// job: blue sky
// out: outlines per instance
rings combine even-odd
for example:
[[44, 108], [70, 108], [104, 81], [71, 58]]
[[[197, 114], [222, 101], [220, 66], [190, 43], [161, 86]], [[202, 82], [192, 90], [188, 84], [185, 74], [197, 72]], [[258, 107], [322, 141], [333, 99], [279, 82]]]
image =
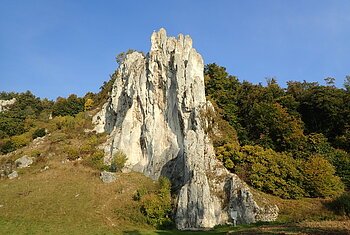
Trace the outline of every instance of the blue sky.
[[115, 55], [130, 48], [147, 52], [150, 47], [150, 34], [162, 27], [166, 28], [169, 35], [190, 34], [194, 42], [194, 46], [203, 56], [205, 63], [214, 62], [227, 68], [228, 72], [242, 80], [246, 80], [254, 83], [265, 82], [265, 77], [275, 77], [283, 87], [288, 80], [304, 81], [317, 81], [323, 84], [323, 78], [330, 76], [335, 77], [337, 86], [342, 87], [345, 76], [350, 74], [350, 0], [344, 0], [240, 0], [178, 0], [174, 1], [154, 0], [131, 0], [127, 1], [103, 0], [0, 0], [0, 90], [21, 92], [29, 89], [38, 96], [54, 99], [58, 96], [66, 96], [73, 93], [83, 95], [89, 91], [97, 92], [103, 81], [107, 81], [116, 68]]

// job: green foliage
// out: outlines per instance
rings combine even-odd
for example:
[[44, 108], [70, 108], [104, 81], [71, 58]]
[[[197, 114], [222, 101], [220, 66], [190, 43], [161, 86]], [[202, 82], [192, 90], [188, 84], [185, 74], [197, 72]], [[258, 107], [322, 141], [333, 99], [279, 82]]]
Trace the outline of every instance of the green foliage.
[[338, 197], [328, 204], [329, 207], [336, 213], [341, 215], [350, 216], [350, 193], [348, 192], [347, 192]]
[[121, 171], [124, 167], [127, 160], [127, 158], [126, 154], [119, 150], [113, 155], [113, 159], [110, 167], [110, 171], [113, 172]]
[[51, 134], [49, 138], [49, 139], [52, 143], [56, 143], [61, 142], [67, 139], [67, 134], [65, 133], [59, 132], [55, 132]]
[[333, 164], [336, 170], [336, 174], [340, 177], [347, 188], [349, 191], [350, 187], [350, 154], [345, 151], [337, 149], [337, 150], [332, 151], [326, 155], [327, 159]]
[[[226, 141], [225, 131], [221, 131], [223, 142], [218, 138], [212, 137], [217, 156], [228, 169], [239, 174], [252, 185], [259, 189], [285, 198], [305, 196], [320, 197], [326, 197], [338, 195], [342, 191], [343, 185], [335, 175], [339, 176], [346, 186], [350, 186], [350, 168], [349, 164], [350, 138], [350, 93], [346, 90], [335, 88], [333, 78], [326, 79], [328, 85], [322, 86], [317, 83], [299, 82], [289, 81], [285, 90], [279, 87], [275, 78], [267, 78], [267, 86], [260, 84], [256, 85], [245, 81], [241, 82], [235, 77], [228, 74], [225, 68], [214, 64], [209, 64], [205, 66], [205, 76], [206, 94], [213, 103], [221, 117], [225, 119], [237, 132], [239, 143], [245, 147], [240, 150], [234, 142]], [[312, 174], [319, 175], [314, 184], [306, 182], [312, 178]], [[319, 166], [313, 161], [316, 156], [320, 158]], [[285, 171], [290, 171], [293, 176], [285, 176]], [[249, 145], [258, 145], [264, 148], [253, 147]], [[217, 129], [214, 122], [211, 128]], [[247, 145], [254, 149], [248, 151]], [[348, 76], [345, 86], [349, 80]], [[316, 171], [317, 166], [320, 170]]]
[[159, 185], [157, 190], [153, 192], [149, 192], [144, 189], [138, 190], [134, 197], [134, 200], [140, 201], [141, 205], [140, 211], [146, 216], [147, 222], [153, 226], [159, 229], [169, 228], [169, 227], [173, 226], [173, 222], [171, 219], [172, 212], [171, 193], [171, 185], [169, 179], [165, 178], [166, 177], [161, 177], [158, 183]]
[[299, 198], [305, 195], [305, 191], [302, 187], [303, 177], [298, 168], [299, 162], [286, 154], [276, 152], [271, 149], [265, 149], [259, 146], [244, 146], [239, 153], [234, 154], [234, 158], [232, 159], [236, 166], [234, 171], [239, 175], [245, 175], [247, 182], [256, 188], [265, 192], [284, 198]]
[[32, 137], [34, 139], [38, 137], [42, 137], [46, 135], [46, 131], [45, 128], [39, 128], [37, 129], [33, 132]]
[[64, 147], [63, 152], [67, 155], [67, 159], [71, 160], [75, 160], [79, 158], [80, 157], [80, 153], [79, 148], [75, 147], [76, 146], [67, 145], [65, 146]]
[[95, 100], [94, 101], [95, 104], [100, 106], [101, 105], [105, 103], [108, 100], [110, 92], [112, 91], [112, 88], [117, 76], [117, 71], [111, 75], [109, 80], [104, 82], [102, 86], [100, 87], [100, 91], [96, 96]]
[[[322, 133], [329, 141], [334, 146], [349, 151], [349, 146], [350, 106], [350, 93], [342, 89], [339, 89], [330, 84], [326, 86], [322, 86], [317, 83], [297, 82], [289, 81], [287, 89], [280, 88], [274, 78], [267, 78], [267, 86], [255, 85], [245, 81], [239, 82], [237, 78], [228, 74], [225, 68], [214, 64], [209, 64], [205, 66], [205, 80], [207, 96], [213, 100], [218, 106], [222, 116], [226, 120], [237, 130], [239, 139], [242, 144], [256, 144], [279, 151], [296, 151], [305, 138], [304, 133], [308, 134], [313, 133]], [[330, 78], [328, 82], [332, 83], [333, 79]]]
[[313, 197], [332, 197], [340, 195], [344, 190], [344, 186], [339, 177], [335, 175], [335, 170], [334, 166], [321, 156], [316, 154], [303, 164], [303, 171], [305, 179], [305, 188], [309, 194]]
[[24, 124], [22, 119], [16, 118], [8, 117], [7, 118], [5, 114], [0, 113], [0, 125], [1, 137], [3, 138], [21, 134], [25, 132]]
[[25, 132], [27, 133], [23, 133], [23, 134], [11, 137], [11, 139], [15, 145], [16, 149], [23, 147], [27, 145], [31, 142], [32, 138], [31, 134], [29, 133], [31, 132]]
[[83, 163], [85, 165], [95, 169], [100, 170], [98, 171], [108, 170], [108, 166], [105, 165], [103, 160], [104, 158], [104, 151], [102, 150], [95, 150], [95, 152], [88, 156], [84, 158]]
[[323, 133], [333, 144], [337, 136], [343, 135], [347, 125], [349, 125], [349, 119], [350, 107], [348, 103], [349, 99], [349, 95], [344, 90], [331, 86], [322, 86], [315, 84], [294, 82], [289, 84], [287, 93], [291, 94], [299, 103], [298, 111], [301, 115], [302, 119], [305, 124], [306, 132], [310, 133], [314, 132]]
[[1, 141], [0, 144], [0, 150], [1, 154], [6, 154], [11, 152], [15, 150], [16, 150], [16, 146], [14, 142], [12, 140], [8, 139], [7, 140]]
[[139, 189], [137, 189], [137, 190], [134, 196], [133, 195], [133, 200], [138, 201], [142, 200], [140, 199], [142, 198], [150, 192], [145, 188], [143, 187]]
[[[240, 148], [232, 144], [226, 144], [215, 148], [216, 152], [217, 158], [223, 162], [226, 168], [236, 173], [249, 184], [255, 188], [267, 193], [269, 193], [284, 198], [300, 198], [304, 196], [317, 197], [332, 197], [337, 196], [343, 192], [344, 187], [339, 177], [335, 175], [335, 168], [321, 155], [316, 155], [306, 160], [296, 159], [291, 155], [286, 153], [278, 153], [271, 149], [265, 149], [259, 146], [251, 146], [247, 145]], [[345, 176], [349, 167], [345, 165], [345, 173], [341, 172]]]
[[61, 97], [58, 98], [52, 108], [52, 112], [53, 116], [73, 116], [79, 113], [80, 112], [84, 111], [84, 105], [85, 103], [83, 98], [80, 98], [73, 94], [66, 99]]
[[87, 99], [86, 100], [84, 106], [84, 110], [86, 111], [91, 110], [92, 106], [93, 108], [94, 103], [93, 99], [89, 98]]

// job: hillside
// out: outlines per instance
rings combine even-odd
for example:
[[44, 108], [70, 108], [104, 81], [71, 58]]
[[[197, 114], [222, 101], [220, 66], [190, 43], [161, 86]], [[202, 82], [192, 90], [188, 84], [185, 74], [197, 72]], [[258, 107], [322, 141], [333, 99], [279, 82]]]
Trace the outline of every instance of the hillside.
[[[75, 117], [68, 116], [42, 120], [38, 119], [32, 122], [32, 126], [29, 132], [23, 132], [27, 136], [38, 128], [46, 128], [49, 133], [44, 137], [28, 141], [27, 145], [13, 152], [1, 156], [1, 166], [10, 165], [21, 156], [26, 155], [35, 157], [34, 163], [28, 168], [18, 170], [19, 178], [11, 180], [2, 177], [0, 181], [0, 200], [1, 234], [39, 234], [43, 233], [64, 234], [116, 234], [137, 231], [141, 234], [151, 234], [150, 230], [155, 231], [153, 226], [147, 224], [147, 219], [140, 211], [141, 204], [133, 199], [138, 189], [145, 187], [151, 189], [155, 187], [155, 183], [148, 178], [138, 173], [118, 173], [118, 180], [111, 184], [105, 184], [98, 178], [101, 166], [98, 160], [91, 163], [89, 156], [93, 155], [95, 146], [104, 141], [105, 136], [101, 135], [96, 138], [90, 133], [84, 132], [87, 128], [91, 128], [91, 117], [94, 112], [88, 111]], [[272, 196], [268, 198], [280, 207], [280, 216], [275, 224], [269, 225], [261, 225], [233, 228], [227, 227], [216, 229], [212, 233], [226, 233], [226, 231], [241, 231], [245, 234], [292, 231], [296, 234], [307, 231], [311, 234], [328, 234], [332, 232], [339, 234], [346, 228], [348, 222], [325, 207], [324, 199], [312, 199], [286, 200]], [[84, 150], [86, 143], [93, 148]], [[12, 140], [18, 140], [15, 135]], [[67, 145], [73, 148], [67, 150]], [[159, 233], [174, 233], [165, 231]], [[77, 160], [81, 156], [83, 160]]]
[[[4, 179], [0, 181], [0, 202], [1, 206], [0, 221], [1, 234], [129, 234], [151, 234], [173, 234], [173, 231], [156, 232], [153, 227], [146, 223], [146, 218], [140, 211], [141, 204], [133, 199], [138, 189], [145, 188], [156, 190], [156, 186], [153, 181], [139, 173], [119, 173], [117, 181], [110, 184], [103, 183], [99, 178], [99, 171], [87, 166], [83, 161], [67, 161], [66, 156], [60, 154], [60, 143], [52, 143], [50, 139], [59, 133], [55, 132], [38, 144], [32, 144], [9, 156], [2, 156], [2, 161], [16, 158], [24, 154], [40, 151], [41, 155], [31, 167], [19, 171], [20, 178], [14, 180]], [[227, 231], [240, 231], [245, 234], [267, 233], [272, 231], [281, 233], [288, 231], [297, 234], [307, 231], [311, 234], [328, 234], [332, 232], [338, 234], [347, 234], [344, 229], [348, 228], [348, 221], [343, 217], [339, 217], [327, 209], [324, 204], [325, 200], [317, 199], [285, 200], [270, 196], [268, 197], [279, 206], [281, 212], [277, 223], [234, 228], [230, 227], [219, 228], [210, 233], [223, 234]], [[47, 165], [48, 169], [44, 170]]]

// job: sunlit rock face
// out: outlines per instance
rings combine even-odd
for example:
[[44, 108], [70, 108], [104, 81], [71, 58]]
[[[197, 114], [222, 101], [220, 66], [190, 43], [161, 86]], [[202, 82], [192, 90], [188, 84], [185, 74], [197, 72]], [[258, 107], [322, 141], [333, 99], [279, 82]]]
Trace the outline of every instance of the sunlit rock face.
[[117, 77], [113, 86], [110, 99], [93, 119], [96, 132], [105, 132], [109, 133], [109, 139], [105, 146], [106, 155], [105, 160], [107, 164], [111, 162], [113, 154], [118, 151], [123, 151], [128, 158], [126, 168], [143, 173], [155, 180], [164, 175], [171, 180], [177, 205], [175, 219], [178, 229], [193, 229], [210, 228], [216, 225], [231, 222], [235, 219], [239, 223], [250, 223], [260, 220], [272, 220], [277, 217], [278, 209], [274, 207], [262, 208], [258, 206], [246, 184], [235, 175], [228, 172], [216, 158], [212, 144], [205, 132], [207, 122], [202, 114], [208, 109], [212, 109], [210, 103], [206, 101], [203, 74], [204, 66], [202, 57], [192, 46], [192, 40], [189, 36], [167, 37], [165, 29], [161, 29], [151, 35], [151, 50], [146, 56], [138, 52], [134, 52], [128, 55], [117, 71]]
[[0, 112], [2, 112], [8, 110], [10, 106], [14, 104], [16, 102], [16, 98], [12, 98], [14, 99], [6, 100], [0, 100]]

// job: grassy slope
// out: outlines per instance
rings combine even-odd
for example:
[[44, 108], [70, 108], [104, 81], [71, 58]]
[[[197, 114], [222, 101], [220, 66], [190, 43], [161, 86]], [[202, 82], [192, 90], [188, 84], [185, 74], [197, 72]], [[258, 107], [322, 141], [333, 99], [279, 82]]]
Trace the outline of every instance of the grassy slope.
[[10, 180], [5, 180], [0, 183], [0, 204], [4, 206], [0, 208], [0, 234], [31, 234], [36, 233], [75, 234], [109, 234], [135, 228], [141, 229], [152, 229], [145, 225], [144, 219], [137, 208], [137, 202], [132, 200], [132, 196], [139, 185], [153, 186], [154, 182], [139, 174], [133, 173], [121, 175], [116, 183], [104, 184], [97, 178], [97, 172], [87, 169], [79, 165], [70, 162], [63, 164], [49, 164], [51, 169], [41, 172], [36, 169], [32, 169], [28, 172], [22, 172], [20, 179]]
[[[144, 217], [139, 210], [139, 204], [132, 199], [137, 189], [143, 187], [151, 189], [155, 187], [155, 183], [141, 174], [136, 173], [120, 174], [116, 182], [109, 184], [103, 184], [98, 177], [99, 172], [83, 165], [81, 161], [62, 162], [68, 156], [64, 154], [63, 146], [69, 145], [74, 146], [83, 145], [86, 137], [78, 135], [66, 136], [57, 142], [59, 132], [55, 131], [41, 143], [34, 143], [7, 157], [13, 160], [25, 154], [29, 155], [37, 150], [45, 157], [40, 157], [30, 168], [19, 170], [20, 178], [12, 180], [0, 180], [0, 222], [0, 234], [191, 234], [195, 232], [167, 231], [156, 231], [151, 227], [147, 225]], [[313, 199], [291, 200], [284, 200], [255, 191], [256, 199], [261, 202], [263, 198], [269, 202], [277, 204], [281, 210], [280, 216], [276, 224], [258, 224], [234, 228], [226, 226], [217, 228], [212, 231], [194, 233], [198, 234], [210, 233], [215, 234], [235, 233], [240, 234], [327, 234], [331, 233], [344, 234], [350, 234], [350, 227], [349, 220], [342, 221], [324, 207], [325, 200]], [[41, 171], [45, 166], [49, 166], [49, 170]], [[0, 162], [6, 158], [0, 156]]]

